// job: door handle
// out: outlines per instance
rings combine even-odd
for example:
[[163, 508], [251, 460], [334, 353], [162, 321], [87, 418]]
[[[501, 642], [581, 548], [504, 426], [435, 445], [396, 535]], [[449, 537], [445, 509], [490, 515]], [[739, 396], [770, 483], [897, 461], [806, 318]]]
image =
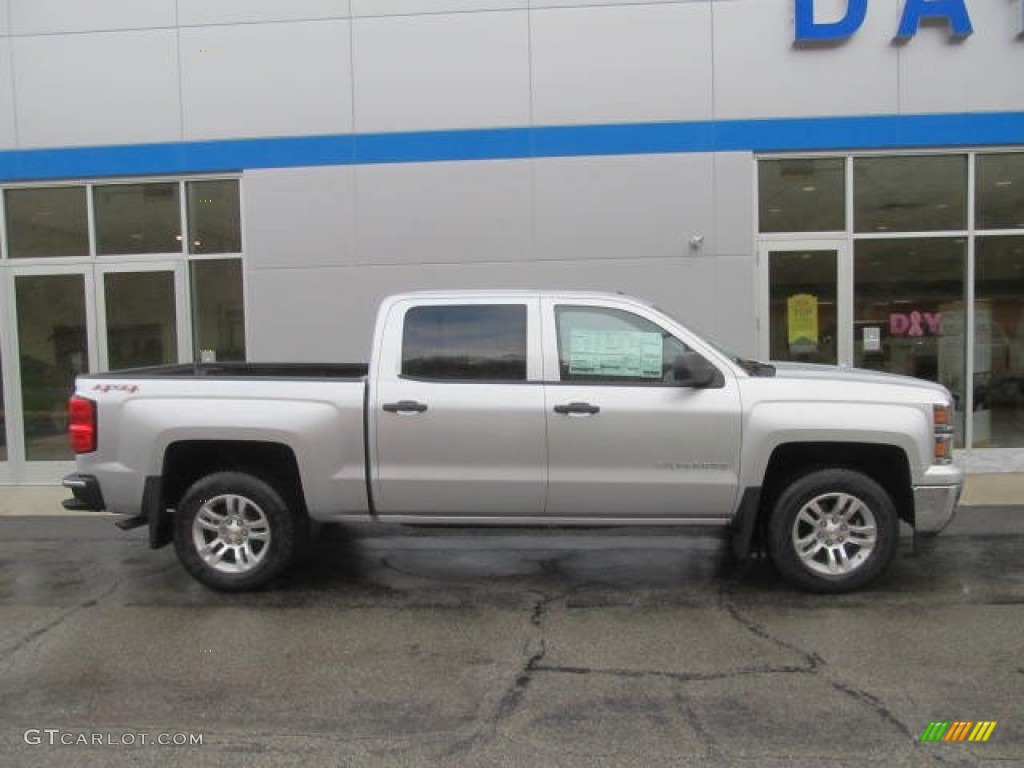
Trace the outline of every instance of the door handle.
[[574, 402], [567, 404], [554, 405], [554, 411], [559, 414], [579, 414], [592, 415], [600, 412], [600, 407], [589, 403], [581, 402]]
[[409, 400], [403, 400], [395, 403], [389, 403], [383, 404], [382, 408], [385, 412], [394, 413], [421, 413], [427, 410], [428, 406], [425, 404]]

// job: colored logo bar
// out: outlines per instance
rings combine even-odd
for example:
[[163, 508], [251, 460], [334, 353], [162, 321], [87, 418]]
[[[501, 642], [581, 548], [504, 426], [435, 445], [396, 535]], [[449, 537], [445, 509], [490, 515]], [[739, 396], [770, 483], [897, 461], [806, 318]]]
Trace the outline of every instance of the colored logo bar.
[[978, 742], [987, 742], [993, 731], [998, 721], [931, 721], [920, 737], [921, 742], [961, 742], [965, 741]]

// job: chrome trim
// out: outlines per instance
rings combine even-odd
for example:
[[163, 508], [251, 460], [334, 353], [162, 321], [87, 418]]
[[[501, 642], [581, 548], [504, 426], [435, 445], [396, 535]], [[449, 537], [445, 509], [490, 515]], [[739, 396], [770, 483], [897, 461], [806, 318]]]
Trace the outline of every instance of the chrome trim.
[[[379, 514], [376, 518], [376, 522], [426, 526], [433, 525], [460, 526], [517, 526], [542, 528], [555, 526], [568, 527], [578, 526], [595, 527], [618, 526], [622, 527], [667, 526], [725, 527], [732, 522], [732, 518], [642, 518], [620, 517], [552, 517], [524, 516], [499, 516], [419, 515]], [[347, 519], [348, 515], [317, 518], [321, 523]], [[352, 519], [366, 521], [366, 516], [352, 517]]]
[[945, 486], [918, 486], [914, 488], [914, 512], [915, 530], [922, 533], [939, 533], [948, 525], [952, 518], [961, 494], [962, 486], [958, 484]]

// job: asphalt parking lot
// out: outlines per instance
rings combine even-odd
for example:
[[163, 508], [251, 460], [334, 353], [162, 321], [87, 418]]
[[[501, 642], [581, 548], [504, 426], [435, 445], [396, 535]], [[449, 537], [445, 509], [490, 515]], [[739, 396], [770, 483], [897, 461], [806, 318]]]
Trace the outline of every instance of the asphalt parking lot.
[[[360, 536], [329, 529], [300, 568], [271, 591], [237, 596], [213, 593], [188, 579], [169, 549], [149, 551], [140, 532], [120, 533], [107, 517], [0, 517], [0, 765], [8, 766], [679, 766], [1010, 766], [1024, 762], [1024, 508], [974, 509], [923, 552], [913, 553], [906, 538], [899, 561], [878, 588], [851, 596], [825, 597], [792, 592], [765, 563], [735, 564], [718, 538], [641, 529], [548, 532], [366, 529]], [[925, 743], [920, 738], [931, 721], [996, 721], [988, 742]]]

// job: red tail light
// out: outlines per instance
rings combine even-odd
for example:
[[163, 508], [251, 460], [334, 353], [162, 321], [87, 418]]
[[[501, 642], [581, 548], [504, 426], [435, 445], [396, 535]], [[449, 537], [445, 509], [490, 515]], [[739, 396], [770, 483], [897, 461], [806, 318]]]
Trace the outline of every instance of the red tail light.
[[75, 453], [88, 453], [96, 450], [97, 442], [96, 405], [94, 401], [78, 396], [74, 396], [69, 399], [68, 409], [69, 417], [69, 436], [71, 446]]

